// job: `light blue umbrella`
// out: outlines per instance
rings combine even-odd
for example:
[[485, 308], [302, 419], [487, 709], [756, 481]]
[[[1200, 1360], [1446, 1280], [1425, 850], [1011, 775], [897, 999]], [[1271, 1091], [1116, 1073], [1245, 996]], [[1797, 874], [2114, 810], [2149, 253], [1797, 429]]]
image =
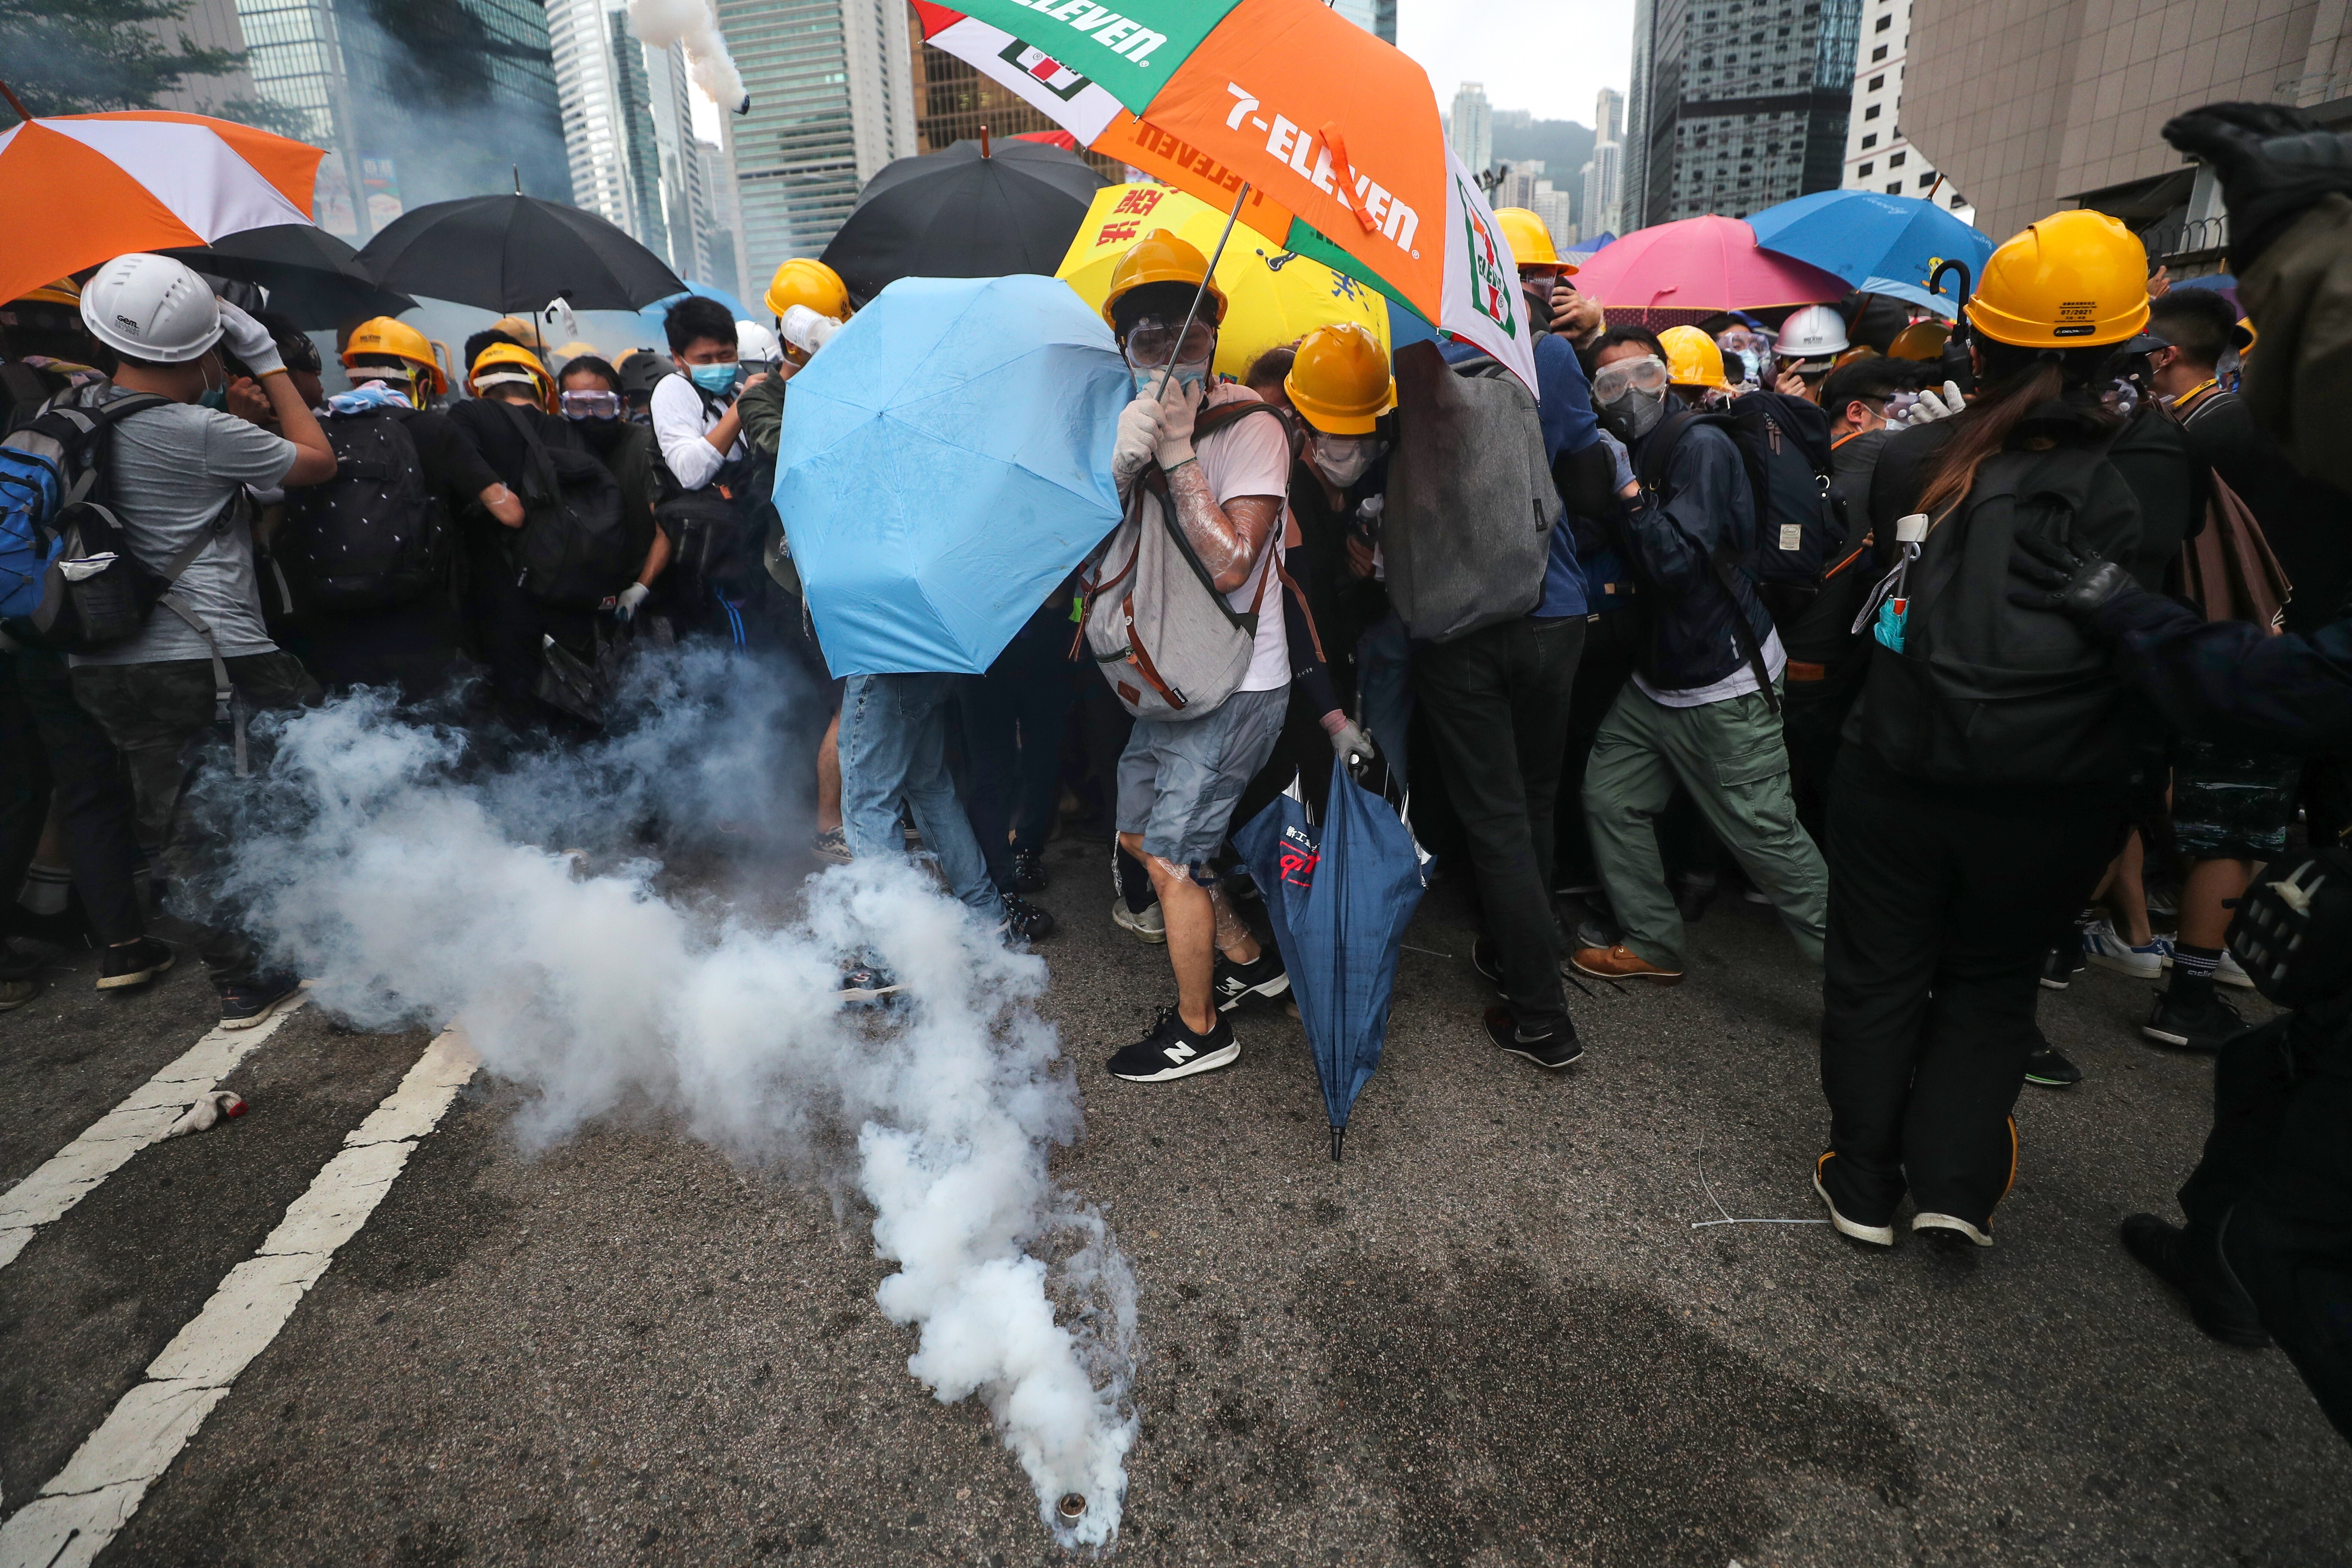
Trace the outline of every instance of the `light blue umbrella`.
[[740, 301], [728, 292], [710, 286], [688, 281], [684, 290], [655, 301], [637, 312], [652, 334], [651, 341], [657, 343], [665, 341], [663, 335], [666, 317], [669, 309], [680, 300], [691, 296], [699, 296], [715, 300], [726, 307], [734, 320], [765, 320], [765, 314], [756, 317], [750, 315]]
[[[1956, 290], [1931, 294], [1922, 284], [1873, 275], [1861, 280], [1857, 287], [1857, 292], [1885, 295], [1922, 308], [1947, 321], [1956, 321], [1959, 303]], [[1948, 290], [1953, 288], [1948, 281]]]
[[1109, 469], [1118, 416], [1134, 394], [1109, 330], [1065, 282], [1040, 275], [979, 279], [899, 279], [862, 309], [790, 382], [773, 495], [832, 673], [983, 672], [1054, 588], [1117, 524], [1121, 511]]
[[[1897, 292], [1873, 280], [1911, 285], [1922, 294], [1935, 259], [1964, 261], [1972, 279], [1979, 276], [1994, 246], [1988, 237], [1932, 203], [1911, 197], [1861, 191], [1821, 191], [1772, 206], [1747, 218], [1759, 246], [1831, 271], [1865, 292]], [[1949, 301], [1935, 303], [1899, 292], [1898, 296], [1949, 313]]]

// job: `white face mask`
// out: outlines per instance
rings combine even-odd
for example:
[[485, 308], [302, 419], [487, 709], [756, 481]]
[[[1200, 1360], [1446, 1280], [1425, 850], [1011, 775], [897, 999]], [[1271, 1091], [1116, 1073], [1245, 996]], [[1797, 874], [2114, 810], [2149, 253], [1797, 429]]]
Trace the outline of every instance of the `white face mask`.
[[1360, 479], [1379, 454], [1381, 444], [1374, 437], [1315, 433], [1310, 436], [1309, 447], [1318, 470], [1334, 486], [1344, 490]]

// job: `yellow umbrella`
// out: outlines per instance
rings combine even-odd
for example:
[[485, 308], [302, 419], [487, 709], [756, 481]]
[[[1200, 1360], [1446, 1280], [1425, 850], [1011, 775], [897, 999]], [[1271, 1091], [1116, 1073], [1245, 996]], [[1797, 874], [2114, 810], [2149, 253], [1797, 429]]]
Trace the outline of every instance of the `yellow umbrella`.
[[[1386, 352], [1390, 346], [1387, 301], [1371, 289], [1312, 259], [1285, 250], [1244, 226], [1236, 226], [1214, 274], [1229, 302], [1213, 368], [1237, 379], [1268, 348], [1291, 344], [1317, 327], [1353, 321], [1370, 330]], [[1154, 229], [1169, 229], [1207, 256], [1214, 253], [1227, 214], [1169, 186], [1140, 183], [1110, 186], [1097, 193], [1087, 215], [1055, 273], [1099, 311], [1118, 259], [1134, 242]]]

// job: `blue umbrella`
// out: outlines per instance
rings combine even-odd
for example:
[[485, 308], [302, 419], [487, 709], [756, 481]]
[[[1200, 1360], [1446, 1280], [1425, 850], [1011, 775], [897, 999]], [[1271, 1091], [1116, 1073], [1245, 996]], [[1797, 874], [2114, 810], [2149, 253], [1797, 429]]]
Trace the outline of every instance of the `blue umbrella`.
[[1377, 1067], [1381, 1054], [1402, 940], [1426, 885], [1422, 853], [1395, 809], [1356, 784], [1335, 758], [1325, 821], [1318, 828], [1295, 790], [1278, 797], [1232, 837], [1260, 890], [1314, 1056], [1332, 1131], [1332, 1157], [1339, 1160], [1351, 1105]]
[[983, 672], [1054, 588], [1117, 525], [1121, 510], [1109, 469], [1118, 416], [1134, 393], [1105, 321], [1060, 280], [1027, 274], [981, 279], [899, 279], [863, 309], [791, 380], [773, 494], [832, 673]]
[[1980, 275], [1994, 246], [1988, 237], [1934, 204], [1916, 198], [1863, 191], [1837, 190], [1813, 193], [1764, 210], [1747, 218], [1761, 247], [1819, 267], [1867, 291], [1893, 291], [1867, 287], [1870, 279], [1885, 279], [1924, 286], [1934, 259], [1957, 259], [1967, 264], [1971, 278]]
[[1931, 293], [1921, 284], [1876, 276], [1863, 279], [1857, 287], [1857, 293], [1880, 294], [1901, 300], [1928, 310], [1947, 321], [1956, 321], [1960, 301], [1954, 293]]

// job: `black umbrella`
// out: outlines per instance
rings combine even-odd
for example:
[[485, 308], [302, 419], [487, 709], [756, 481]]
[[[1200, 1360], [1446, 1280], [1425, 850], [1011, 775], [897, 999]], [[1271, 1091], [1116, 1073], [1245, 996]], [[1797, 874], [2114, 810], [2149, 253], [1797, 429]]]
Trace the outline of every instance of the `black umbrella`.
[[409, 211], [383, 229], [359, 254], [359, 260], [386, 284], [413, 293], [503, 312], [536, 310], [561, 296], [575, 310], [635, 310], [684, 290], [686, 286], [659, 257], [610, 222], [581, 209], [518, 195], [498, 195], [436, 203]]
[[899, 277], [981, 278], [1022, 273], [1054, 274], [1105, 180], [1075, 154], [1049, 145], [1016, 140], [988, 143], [966, 140], [942, 152], [894, 161], [875, 175], [821, 258], [842, 277], [855, 302], [861, 305]]
[[163, 252], [211, 277], [257, 284], [269, 290], [269, 309], [283, 312], [306, 330], [340, 328], [374, 316], [396, 315], [415, 306], [415, 299], [381, 284], [359, 261], [357, 252], [342, 240], [310, 224], [281, 224], [229, 234], [208, 246], [182, 247]]

